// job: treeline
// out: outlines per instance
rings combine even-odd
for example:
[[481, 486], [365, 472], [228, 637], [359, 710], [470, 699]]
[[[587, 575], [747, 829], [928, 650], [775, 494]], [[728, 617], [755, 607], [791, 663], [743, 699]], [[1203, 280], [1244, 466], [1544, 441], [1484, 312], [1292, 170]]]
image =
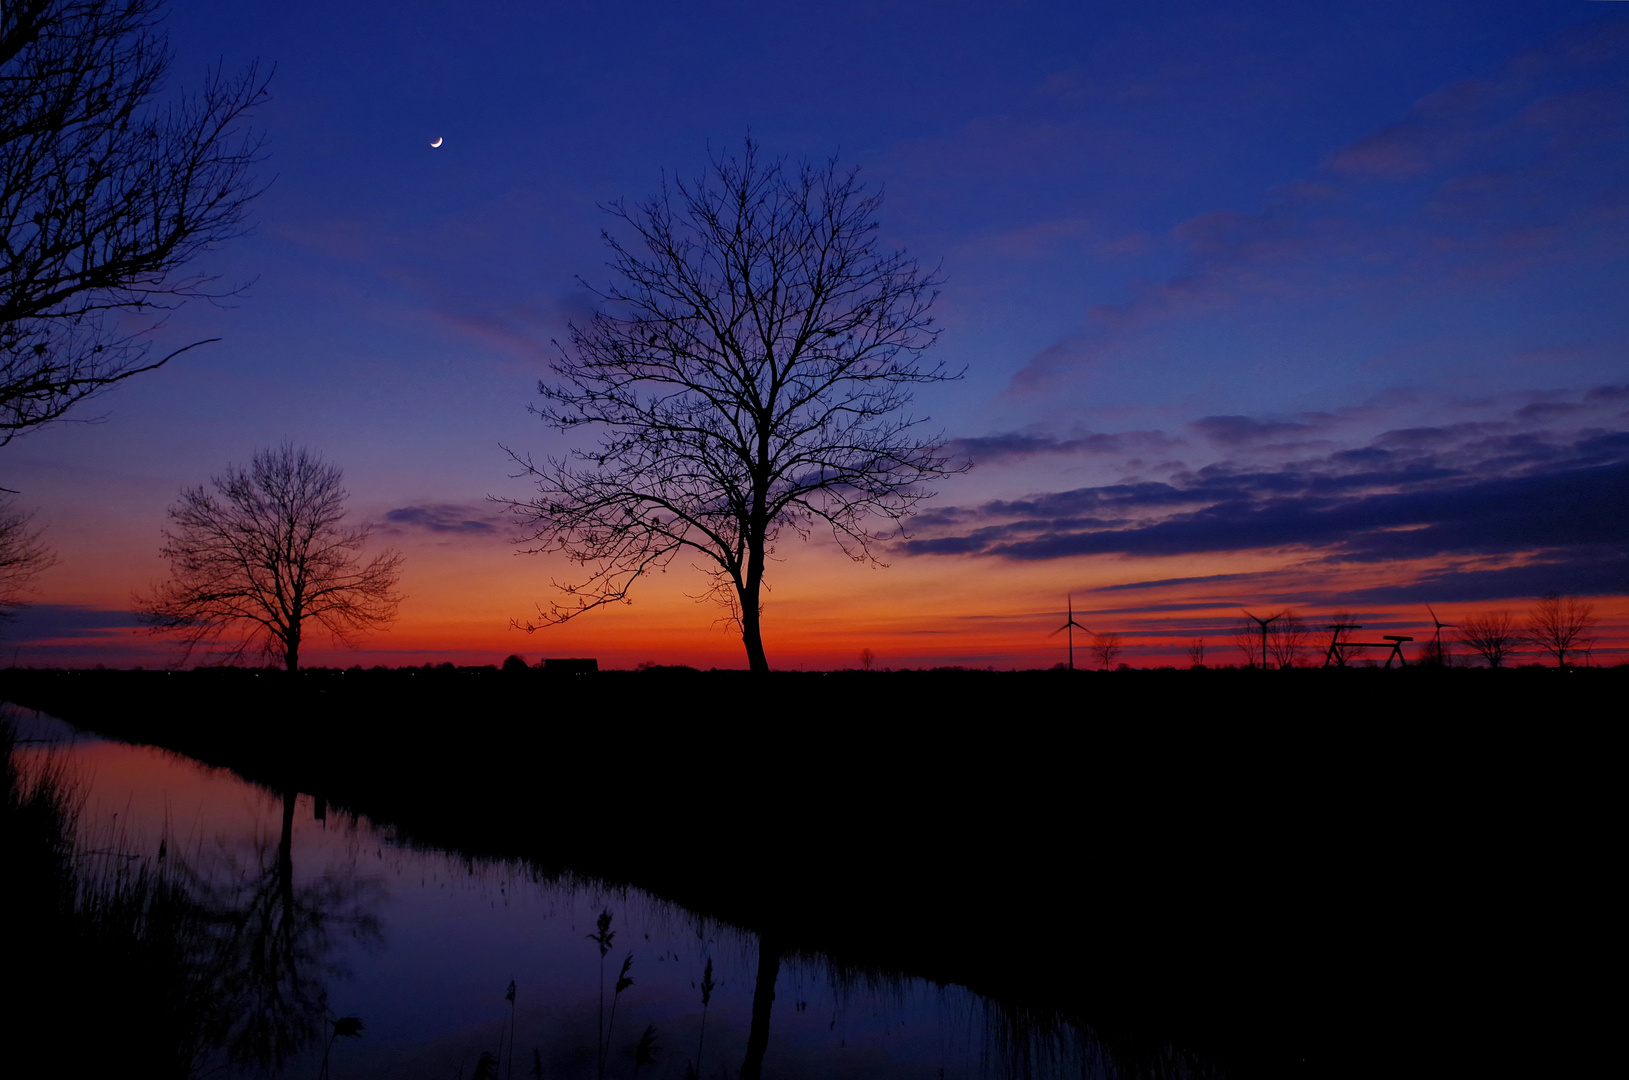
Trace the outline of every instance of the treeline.
[[[1539, 599], [1523, 616], [1506, 609], [1473, 612], [1456, 623], [1443, 623], [1428, 604], [1433, 632], [1418, 641], [1411, 635], [1377, 635], [1384, 640], [1359, 641], [1360, 616], [1346, 610], [1318, 620], [1287, 609], [1261, 617], [1246, 611], [1230, 632], [1230, 644], [1244, 655], [1244, 667], [1285, 669], [1315, 665], [1345, 667], [1357, 660], [1367, 665], [1378, 662], [1362, 650], [1389, 650], [1388, 657], [1432, 667], [1464, 666], [1465, 661], [1455, 655], [1454, 646], [1461, 646], [1492, 670], [1510, 666], [1524, 649], [1560, 668], [1591, 663], [1595, 640], [1591, 632], [1600, 622], [1594, 604], [1575, 597], [1552, 594]], [[1186, 647], [1190, 667], [1205, 667], [1216, 654], [1203, 638], [1193, 638]], [[1404, 645], [1412, 645], [1415, 655], [1408, 659]]]

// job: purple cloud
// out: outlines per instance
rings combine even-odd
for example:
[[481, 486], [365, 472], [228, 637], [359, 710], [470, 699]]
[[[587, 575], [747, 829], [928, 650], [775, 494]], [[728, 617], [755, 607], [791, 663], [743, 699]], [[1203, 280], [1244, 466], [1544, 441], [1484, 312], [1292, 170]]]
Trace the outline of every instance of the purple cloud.
[[410, 530], [419, 530], [436, 534], [485, 535], [496, 534], [500, 516], [488, 513], [482, 514], [475, 507], [450, 504], [404, 506], [389, 511], [384, 515], [385, 531], [401, 533]]
[[[990, 502], [975, 508], [946, 508], [943, 535], [920, 536], [903, 546], [915, 555], [979, 555], [1023, 562], [1092, 554], [1179, 555], [1290, 547], [1324, 551], [1335, 561], [1386, 562], [1447, 555], [1496, 556], [1537, 553], [1531, 564], [1552, 567], [1549, 580], [1558, 581], [1568, 567], [1594, 567], [1584, 578], [1607, 591], [1629, 591], [1622, 569], [1629, 566], [1629, 432], [1588, 429], [1566, 437], [1541, 431], [1491, 435], [1472, 424], [1456, 446], [1451, 437], [1399, 439], [1391, 432], [1373, 445], [1271, 468], [1244, 469], [1225, 462], [1161, 482], [1106, 485]], [[1520, 578], [1512, 572], [1490, 581]]]

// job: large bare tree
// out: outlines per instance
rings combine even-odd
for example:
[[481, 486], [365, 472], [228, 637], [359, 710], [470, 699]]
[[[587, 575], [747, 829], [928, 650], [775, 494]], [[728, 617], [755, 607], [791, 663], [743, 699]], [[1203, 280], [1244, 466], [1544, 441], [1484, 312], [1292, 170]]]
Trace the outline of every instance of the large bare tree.
[[875, 562], [879, 545], [897, 536], [931, 480], [950, 471], [940, 442], [909, 411], [912, 387], [956, 377], [921, 358], [936, 336], [929, 313], [938, 279], [903, 252], [879, 247], [876, 217], [881, 195], [864, 190], [854, 169], [763, 160], [750, 139], [740, 155], [715, 158], [707, 175], [689, 183], [675, 179], [645, 203], [607, 208], [628, 229], [627, 240], [605, 231], [615, 280], [598, 294], [602, 309], [586, 326], [574, 326], [553, 367], [557, 380], [540, 384], [542, 419], [564, 432], [589, 429], [599, 441], [541, 465], [521, 454], [515, 458], [538, 486], [537, 498], [515, 504], [533, 552], [560, 552], [589, 571], [525, 628], [561, 622], [603, 605], [624, 601], [633, 582], [684, 553], [712, 577], [709, 595], [723, 603], [739, 629], [752, 671], [769, 669], [760, 629], [766, 563], [786, 529], [805, 539], [816, 526], [827, 527], [851, 559]]
[[173, 306], [188, 297], [214, 294], [209, 278], [185, 270], [200, 254], [246, 230], [246, 207], [259, 190], [251, 174], [259, 153], [258, 139], [244, 128], [246, 113], [265, 96], [265, 80], [252, 69], [232, 78], [216, 73], [194, 95], [159, 101], [171, 57], [157, 29], [161, 0], [8, 0], [0, 5], [0, 443], [61, 416], [80, 400], [133, 375], [154, 369], [191, 345], [160, 356], [150, 353], [145, 322], [132, 325], [127, 317]]
[[401, 554], [388, 550], [362, 562], [368, 529], [346, 529], [341, 469], [304, 450], [285, 445], [257, 453], [248, 469], [232, 467], [205, 486], [185, 490], [179, 503], [170, 509], [162, 554], [171, 564], [171, 577], [137, 600], [138, 618], [154, 632], [178, 634], [188, 656], [201, 645], [214, 645], [223, 660], [235, 660], [257, 648], [295, 672], [308, 621], [314, 621], [341, 643], [352, 644], [363, 633], [383, 627], [396, 616]]

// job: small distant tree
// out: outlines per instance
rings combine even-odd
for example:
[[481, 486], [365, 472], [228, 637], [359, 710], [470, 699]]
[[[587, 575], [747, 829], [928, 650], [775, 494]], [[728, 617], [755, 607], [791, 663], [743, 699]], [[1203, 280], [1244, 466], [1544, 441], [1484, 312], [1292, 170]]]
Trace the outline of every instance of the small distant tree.
[[859, 658], [863, 670], [868, 671], [873, 670], [876, 658], [876, 654], [869, 648], [863, 648], [860, 653]]
[[1089, 648], [1096, 657], [1101, 667], [1105, 670], [1110, 669], [1121, 652], [1123, 648], [1120, 634], [1112, 632], [1094, 634]]
[[1282, 669], [1294, 667], [1301, 659], [1312, 633], [1303, 620], [1294, 611], [1286, 611], [1268, 625], [1267, 642], [1268, 653], [1272, 662]]
[[1447, 667], [1452, 666], [1452, 656], [1449, 640], [1433, 636], [1420, 643], [1418, 659], [1416, 663], [1420, 666], [1437, 667]]
[[1568, 653], [1586, 650], [1593, 643], [1587, 632], [1600, 621], [1594, 614], [1594, 605], [1574, 597], [1552, 593], [1544, 597], [1530, 609], [1526, 635], [1528, 641], [1556, 658], [1558, 667], [1566, 667]]
[[183, 660], [207, 642], [217, 646], [222, 660], [232, 661], [257, 648], [295, 672], [308, 621], [315, 621], [340, 643], [353, 644], [360, 634], [381, 628], [394, 619], [400, 598], [396, 592], [402, 556], [388, 549], [364, 563], [360, 559], [369, 531], [343, 528], [345, 493], [340, 469], [308, 451], [287, 445], [257, 453], [248, 469], [231, 467], [205, 485], [184, 491], [180, 503], [170, 509], [162, 554], [170, 563], [172, 577], [136, 600], [139, 619], [154, 633], [177, 633], [184, 646]]
[[1262, 651], [1263, 637], [1260, 625], [1252, 619], [1246, 617], [1240, 619], [1231, 630], [1231, 637], [1234, 645], [1244, 653], [1247, 667], [1265, 667], [1265, 659]]
[[1190, 666], [1194, 668], [1203, 668], [1205, 664], [1206, 647], [1204, 638], [1191, 639], [1187, 647], [1187, 652], [1190, 662]]
[[38, 574], [55, 563], [55, 556], [41, 540], [41, 531], [32, 526], [32, 514], [19, 508], [9, 496], [0, 496], [0, 623], [14, 618], [19, 609], [25, 606], [23, 599]]
[[1514, 616], [1507, 610], [1468, 615], [1464, 617], [1458, 631], [1458, 640], [1481, 656], [1491, 668], [1499, 668], [1520, 643], [1521, 639]]

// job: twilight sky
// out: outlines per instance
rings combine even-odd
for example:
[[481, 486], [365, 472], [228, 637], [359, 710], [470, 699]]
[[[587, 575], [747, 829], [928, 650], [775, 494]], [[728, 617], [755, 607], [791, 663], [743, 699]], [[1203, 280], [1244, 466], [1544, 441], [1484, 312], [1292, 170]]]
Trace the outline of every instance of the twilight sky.
[[130, 630], [131, 593], [163, 575], [158, 533], [179, 490], [288, 437], [344, 467], [354, 515], [407, 555], [401, 621], [360, 650], [308, 649], [307, 663], [495, 662], [509, 653], [744, 667], [741, 644], [693, 600], [703, 581], [680, 566], [641, 585], [632, 604], [529, 636], [513, 629], [573, 567], [517, 554], [491, 496], [523, 496], [502, 445], [541, 456], [569, 445], [527, 413], [555, 337], [592, 307], [576, 277], [605, 281], [601, 203], [652, 194], [666, 171], [692, 176], [749, 133], [773, 156], [839, 158], [884, 192], [884, 241], [943, 267], [938, 356], [967, 374], [916, 399], [974, 469], [947, 483], [883, 570], [850, 564], [827, 542], [782, 544], [765, 615], [768, 656], [776, 667], [849, 667], [866, 646], [886, 665], [1044, 666], [1059, 660], [1065, 593], [1088, 627], [1125, 633], [1131, 663], [1166, 663], [1200, 635], [1227, 663], [1237, 609], [1355, 610], [1372, 631], [1423, 635], [1427, 614], [1525, 607], [1546, 590], [1590, 595], [1604, 616], [1597, 659], [1622, 659], [1629, 616], [1629, 7], [1590, 0], [1359, 0], [1350, 4], [1180, 2], [759, 4], [175, 2], [168, 21], [177, 86], [198, 85], [207, 66], [275, 65], [258, 231], [213, 255], [204, 269], [249, 285], [230, 307], [187, 306], [154, 333], [163, 342], [222, 338], [106, 395], [76, 416], [0, 449], [0, 485], [20, 490], [60, 557], [5, 640], [21, 663], [164, 663], [169, 647]]

